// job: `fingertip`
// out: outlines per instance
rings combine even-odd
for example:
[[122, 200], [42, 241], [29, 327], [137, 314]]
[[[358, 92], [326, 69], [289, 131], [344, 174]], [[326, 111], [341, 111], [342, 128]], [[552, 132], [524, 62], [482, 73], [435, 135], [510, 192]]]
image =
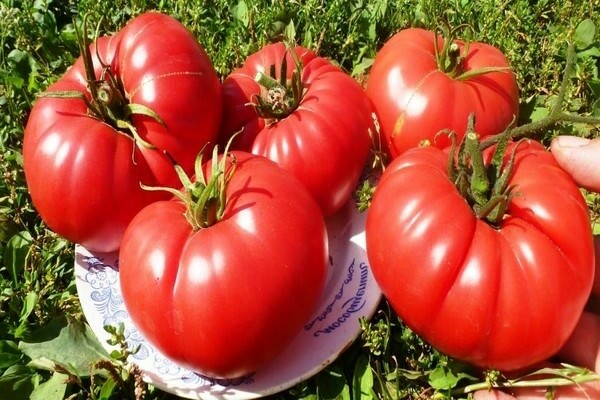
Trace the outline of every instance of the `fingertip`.
[[565, 148], [569, 148], [585, 146], [592, 141], [589, 139], [576, 136], [563, 135], [555, 137], [552, 141], [551, 148], [559, 149], [557, 150], [560, 151]]
[[574, 136], [557, 136], [551, 143], [550, 149], [560, 167], [570, 174], [576, 183], [580, 186], [596, 192], [600, 192], [600, 139], [596, 139], [592, 140]]
[[473, 396], [473, 400], [517, 400], [514, 396], [498, 390], [480, 390], [475, 392]]

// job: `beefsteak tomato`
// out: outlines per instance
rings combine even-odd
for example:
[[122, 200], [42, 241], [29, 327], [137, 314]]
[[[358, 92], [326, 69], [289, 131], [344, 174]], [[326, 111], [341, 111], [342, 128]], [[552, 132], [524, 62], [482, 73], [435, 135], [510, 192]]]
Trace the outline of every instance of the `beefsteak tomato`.
[[34, 206], [48, 226], [58, 234], [93, 251], [113, 251], [118, 249], [125, 228], [136, 213], [150, 202], [165, 198], [164, 194], [142, 190], [139, 184], [167, 186], [180, 184], [171, 159], [191, 173], [197, 154], [210, 142], [214, 143], [218, 135], [222, 106], [219, 80], [207, 55], [194, 36], [173, 17], [150, 11], [134, 19], [113, 36], [99, 38], [75, 63], [33, 106], [25, 129], [23, 151], [25, 176]]
[[346, 203], [357, 184], [370, 153], [371, 143], [370, 131], [373, 126], [371, 106], [361, 86], [342, 70], [309, 50], [298, 46], [290, 50], [282, 42], [266, 46], [247, 58], [243, 66], [233, 71], [222, 84], [224, 102], [223, 125], [223, 140], [227, 140], [235, 133], [241, 131], [236, 138], [233, 148], [250, 152], [267, 157], [293, 173], [304, 183], [326, 215], [333, 215]]
[[235, 171], [228, 177], [221, 217], [207, 219], [214, 222], [196, 230], [192, 227], [203, 225], [196, 222], [191, 224], [185, 214], [193, 210], [202, 218], [221, 207], [209, 200], [206, 206], [188, 208], [178, 199], [156, 202], [144, 208], [133, 220], [125, 233], [119, 256], [120, 277], [123, 300], [132, 320], [143, 335], [167, 357], [190, 370], [215, 378], [235, 378], [254, 372], [281, 353], [305, 324], [315, 310], [323, 290], [327, 274], [328, 244], [324, 218], [317, 204], [297, 178], [266, 158], [234, 151]]
[[[384, 172], [377, 186], [366, 220], [366, 237], [368, 257], [376, 280], [398, 316], [412, 329], [440, 351], [481, 367], [508, 371], [527, 367], [552, 356], [561, 348], [575, 327], [590, 293], [594, 271], [594, 251], [590, 221], [585, 200], [570, 176], [558, 166], [552, 155], [536, 141], [508, 145], [503, 162], [509, 164], [509, 155], [514, 152], [514, 160], [505, 185], [513, 190], [502, 218], [494, 226], [477, 216], [449, 177], [447, 152], [432, 146], [411, 149], [394, 160]], [[483, 161], [489, 166], [491, 156], [488, 150]]]
[[518, 117], [519, 103], [519, 94], [515, 76], [509, 68], [509, 61], [499, 49], [484, 43], [468, 43], [450, 38], [446, 40], [433, 31], [416, 28], [411, 28], [400, 31], [388, 40], [377, 54], [367, 80], [366, 93], [371, 100], [379, 122], [382, 146], [392, 159], [409, 149], [427, 141], [442, 149], [450, 144], [447, 135], [437, 136], [438, 132], [445, 130], [454, 131], [460, 138], [466, 130], [469, 114], [475, 113], [479, 133], [482, 137], [502, 132]]

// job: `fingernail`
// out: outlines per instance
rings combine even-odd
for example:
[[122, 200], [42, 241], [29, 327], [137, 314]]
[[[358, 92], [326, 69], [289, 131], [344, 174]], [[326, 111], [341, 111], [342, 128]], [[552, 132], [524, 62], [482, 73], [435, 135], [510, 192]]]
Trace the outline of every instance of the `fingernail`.
[[557, 136], [554, 140], [558, 146], [563, 147], [579, 147], [587, 145], [590, 141], [590, 139], [574, 136], [566, 135], [561, 136]]

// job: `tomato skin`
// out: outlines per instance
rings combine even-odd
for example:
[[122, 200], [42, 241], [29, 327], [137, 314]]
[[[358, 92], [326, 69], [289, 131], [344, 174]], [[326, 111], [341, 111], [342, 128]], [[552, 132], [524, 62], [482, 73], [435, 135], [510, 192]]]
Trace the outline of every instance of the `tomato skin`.
[[234, 378], [254, 372], [281, 352], [302, 328], [314, 310], [323, 290], [327, 272], [328, 243], [324, 219], [316, 203], [297, 179], [268, 159], [237, 152], [237, 166], [226, 192], [228, 203], [223, 219], [210, 227], [194, 231], [184, 216], [184, 206], [179, 200], [156, 202], [143, 209], [134, 219], [125, 234], [119, 257], [121, 286], [124, 302], [134, 323], [147, 339], [169, 358], [194, 371], [216, 378]]
[[242, 66], [231, 73], [223, 82], [224, 112], [222, 134], [225, 140], [238, 131], [243, 130], [236, 138], [234, 148], [267, 157], [293, 173], [304, 183], [320, 205], [325, 215], [333, 215], [346, 203], [357, 184], [370, 152], [371, 142], [369, 131], [373, 126], [371, 105], [361, 86], [348, 75], [325, 59], [317, 56], [310, 50], [298, 46], [294, 49], [303, 65], [301, 79], [304, 84], [305, 92], [298, 107], [286, 117], [275, 121], [268, 121], [257, 113], [252, 105], [261, 93], [261, 87], [254, 79], [257, 72], [269, 73], [270, 66], [275, 64], [277, 71], [285, 56], [288, 65], [287, 78], [291, 78], [294, 62], [291, 54], [286, 54], [285, 44], [277, 43], [265, 47], [250, 56]]
[[[427, 140], [441, 149], [451, 144], [447, 135], [436, 136], [441, 130], [453, 130], [460, 140], [466, 131], [468, 118], [471, 113], [475, 114], [479, 134], [483, 137], [502, 132], [517, 118], [519, 109], [519, 91], [513, 71], [492, 72], [461, 80], [455, 79], [440, 70], [436, 61], [434, 43], [435, 37], [434, 32], [418, 28], [409, 28], [399, 32], [387, 41], [376, 57], [367, 81], [366, 92], [372, 103], [379, 122], [383, 146], [392, 159]], [[489, 67], [509, 68], [509, 62], [500, 50], [488, 44], [475, 42], [469, 44], [464, 66], [466, 72]], [[465, 49], [465, 42], [455, 40], [462, 53]], [[444, 48], [441, 36], [438, 40], [439, 49]]]
[[432, 146], [411, 149], [393, 161], [384, 173], [376, 189], [366, 222], [366, 236], [368, 257], [376, 279], [398, 316], [427, 341], [442, 352], [481, 367], [508, 371], [527, 367], [554, 355], [565, 342], [573, 330], [590, 293], [594, 272], [594, 251], [587, 205], [574, 182], [556, 163], [553, 157], [538, 142], [525, 142], [519, 145], [509, 185], [516, 185], [515, 194], [499, 227], [494, 228], [476, 217], [449, 178], [446, 169], [448, 157], [445, 152]]
[[[132, 122], [140, 136], [157, 148], [149, 149], [135, 143], [130, 136], [93, 117], [82, 100], [46, 97], [39, 99], [32, 109], [25, 129], [23, 151], [25, 176], [34, 206], [47, 225], [58, 234], [93, 251], [114, 251], [118, 248], [125, 228], [136, 213], [150, 202], [165, 199], [165, 195], [141, 190], [140, 183], [153, 186], [178, 186], [179, 182], [167, 153], [188, 172], [192, 172], [195, 158], [203, 147], [217, 138], [222, 108], [219, 80], [209, 59], [192, 34], [176, 20], [164, 14], [149, 12], [132, 20], [114, 36], [100, 38], [90, 46], [96, 76], [101, 77], [102, 67], [95, 52], [123, 85], [128, 102], [147, 106], [163, 120], [164, 126], [149, 116], [133, 115]], [[78, 92], [90, 99], [82, 57], [46, 92], [71, 91]]]

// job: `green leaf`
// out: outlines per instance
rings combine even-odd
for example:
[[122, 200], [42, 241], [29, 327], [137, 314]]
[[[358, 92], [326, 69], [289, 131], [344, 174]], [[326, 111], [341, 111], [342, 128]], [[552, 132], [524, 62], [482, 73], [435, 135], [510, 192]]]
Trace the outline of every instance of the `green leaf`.
[[117, 384], [112, 378], [108, 378], [103, 385], [101, 391], [99, 395], [99, 400], [109, 400]]
[[350, 391], [349, 385], [345, 384], [341, 393], [336, 399], [337, 400], [351, 400]]
[[25, 79], [15, 75], [5, 75], [4, 78], [6, 84], [12, 86], [17, 89], [21, 89], [24, 85]]
[[39, 295], [35, 292], [28, 292], [26, 296], [23, 299], [23, 304], [21, 310], [20, 323], [15, 331], [14, 336], [17, 338], [22, 338], [28, 331], [29, 323], [28, 319], [31, 314], [34, 310], [39, 301]]
[[550, 109], [546, 107], [536, 107], [532, 112], [530, 115], [530, 120], [531, 122], [535, 122], [540, 120], [548, 116], [550, 111]]
[[346, 385], [346, 380], [341, 370], [337, 366], [333, 365], [319, 373], [316, 378], [317, 389], [317, 393], [320, 400], [338, 399], [342, 394]]
[[353, 389], [353, 400], [369, 400], [374, 399], [373, 392], [373, 372], [369, 363], [369, 359], [362, 353], [357, 359], [354, 372], [352, 385]]
[[26, 365], [29, 367], [33, 369], [40, 370], [53, 371], [56, 369], [56, 365], [57, 365], [55, 361], [48, 359], [44, 357], [40, 357], [29, 361]]
[[359, 75], [363, 73], [373, 65], [374, 61], [374, 59], [370, 58], [365, 58], [363, 57], [359, 63], [354, 65], [353, 68], [351, 75], [355, 76]]
[[595, 99], [592, 103], [590, 108], [592, 116], [600, 116], [600, 78], [593, 78], [588, 80], [588, 85], [592, 91], [594, 95]]
[[12, 341], [2, 340], [0, 343], [0, 369], [5, 369], [10, 367], [14, 365], [22, 359], [22, 353], [18, 349], [17, 345]]
[[457, 381], [456, 376], [452, 375], [451, 371], [449, 371], [446, 367], [438, 365], [429, 375], [429, 382], [432, 387], [436, 389], [445, 390], [449, 390], [455, 387]]
[[583, 50], [587, 48], [592, 45], [595, 35], [596, 31], [596, 27], [591, 19], [585, 19], [577, 26], [574, 37], [575, 45], [578, 50]]
[[6, 57], [6, 61], [14, 67], [19, 64], [26, 63], [30, 55], [26, 52], [18, 49], [12, 49]]
[[587, 82], [588, 85], [594, 94], [594, 96], [598, 99], [600, 99], [600, 78], [590, 78]]
[[14, 365], [6, 370], [0, 378], [0, 393], [4, 394], [9, 393], [10, 395], [10, 400], [29, 400], [32, 392], [39, 383], [40, 376], [31, 369], [22, 365]]
[[592, 46], [582, 51], [577, 52], [577, 57], [582, 59], [589, 58], [600, 58], [600, 48]]
[[23, 307], [21, 311], [21, 315], [20, 320], [25, 322], [31, 314], [35, 308], [39, 301], [39, 297], [38, 293], [34, 292], [28, 292], [24, 300]]
[[248, 7], [245, 1], [244, 0], [240, 0], [233, 8], [232, 12], [235, 19], [239, 21], [244, 27], [248, 27], [249, 23], [249, 12]]
[[66, 318], [61, 317], [53, 320], [47, 325], [32, 334], [27, 342], [23, 341], [19, 345], [20, 350], [32, 359], [46, 358], [60, 365], [74, 374], [83, 377], [90, 376], [92, 364], [100, 359], [108, 359], [109, 357], [87, 324], [79, 322], [67, 322]]
[[294, 22], [292, 19], [285, 27], [284, 32], [284, 38], [292, 43], [295, 42], [296, 35], [296, 31], [295, 27]]
[[31, 394], [30, 400], [62, 400], [64, 397], [66, 392], [68, 375], [63, 374], [55, 372], [49, 380], [41, 384], [35, 388]]
[[429, 382], [432, 387], [436, 389], [441, 390], [447, 391], [452, 389], [456, 387], [459, 381], [463, 379], [472, 379], [472, 376], [465, 373], [460, 372], [456, 372], [444, 365], [439, 365], [429, 373]]
[[6, 267], [15, 286], [18, 286], [21, 277], [21, 273], [25, 267], [26, 259], [33, 241], [31, 234], [27, 231], [21, 231], [13, 236], [7, 243], [4, 252], [4, 262]]
[[47, 2], [44, 0], [35, 0], [33, 6], [34, 9], [42, 12], [46, 11], [46, 10], [48, 6], [48, 2]]

